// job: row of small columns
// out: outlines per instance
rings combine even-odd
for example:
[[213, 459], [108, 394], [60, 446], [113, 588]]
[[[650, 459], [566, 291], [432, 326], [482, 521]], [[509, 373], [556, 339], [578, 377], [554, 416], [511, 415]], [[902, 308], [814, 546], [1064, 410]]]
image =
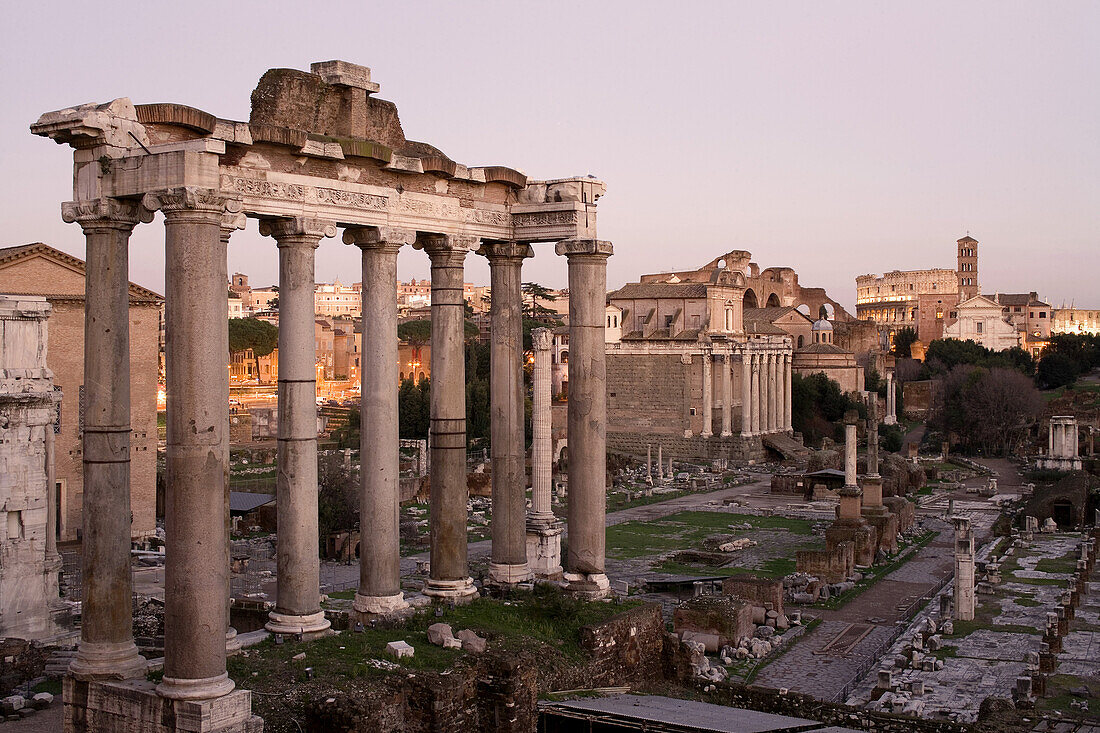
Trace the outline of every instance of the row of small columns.
[[1077, 422], [1059, 421], [1057, 417], [1049, 421], [1048, 450], [1048, 455], [1055, 458], [1077, 458], [1079, 449], [1079, 435]]
[[[741, 352], [740, 367], [742, 382], [741, 436], [745, 438], [766, 433], [785, 432], [792, 429], [790, 384], [791, 376], [791, 354], [751, 351], [747, 349]], [[732, 436], [733, 385], [731, 375], [732, 354], [717, 354], [703, 353], [702, 358], [702, 378], [703, 386], [702, 409], [703, 426], [701, 437], [713, 436], [713, 407], [715, 402], [712, 373], [712, 360], [719, 363], [719, 382], [721, 393], [721, 437]]]
[[[82, 224], [87, 240], [84, 473], [84, 597], [81, 642], [70, 672], [80, 679], [124, 679], [144, 676], [147, 665], [133, 642], [131, 609], [129, 440], [130, 428], [128, 241], [134, 226], [162, 210], [165, 218], [166, 307], [167, 460], [164, 677], [157, 691], [172, 699], [207, 699], [231, 692], [225, 656], [236, 644], [229, 624], [227, 331], [226, 256], [230, 234], [246, 225], [238, 203], [216, 190], [184, 187], [146, 195], [142, 201], [103, 199], [63, 204], [63, 220]], [[475, 238], [375, 227], [348, 227], [343, 240], [362, 249], [363, 299], [361, 577], [353, 608], [364, 615], [404, 608], [399, 568], [396, 260], [401, 245], [410, 244], [427, 251], [432, 268], [431, 569], [425, 593], [456, 600], [476, 593], [467, 572], [464, 370], [463, 260], [480, 243]], [[277, 601], [267, 626], [271, 631], [315, 636], [329, 629], [319, 605], [314, 345], [314, 253], [321, 239], [336, 235], [336, 223], [305, 217], [262, 220], [261, 233], [276, 238], [280, 255]], [[603, 317], [609, 242], [570, 239], [555, 248], [568, 259], [571, 331], [569, 430], [575, 449], [570, 465], [570, 546], [565, 577], [575, 592], [596, 597], [608, 589], [604, 568], [605, 381]], [[532, 248], [511, 241], [480, 244], [490, 263], [494, 296], [492, 310], [493, 547], [490, 579], [501, 584], [529, 579], [526, 556], [520, 267]]]

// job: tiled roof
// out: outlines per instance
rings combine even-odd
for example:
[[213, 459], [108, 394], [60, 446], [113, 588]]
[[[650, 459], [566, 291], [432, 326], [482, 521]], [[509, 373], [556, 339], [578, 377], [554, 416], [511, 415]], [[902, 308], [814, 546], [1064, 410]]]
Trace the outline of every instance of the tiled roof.
[[[43, 243], [30, 243], [32, 244], [0, 248], [0, 266], [27, 257], [38, 255], [44, 256], [83, 274], [85, 273], [85, 261]], [[158, 293], [131, 282], [129, 284], [131, 301], [150, 301], [161, 302], [165, 299]], [[56, 298], [79, 298], [84, 296], [59, 294]]]
[[707, 284], [703, 283], [628, 283], [618, 290], [609, 294], [608, 298], [612, 300], [618, 299], [706, 298]]

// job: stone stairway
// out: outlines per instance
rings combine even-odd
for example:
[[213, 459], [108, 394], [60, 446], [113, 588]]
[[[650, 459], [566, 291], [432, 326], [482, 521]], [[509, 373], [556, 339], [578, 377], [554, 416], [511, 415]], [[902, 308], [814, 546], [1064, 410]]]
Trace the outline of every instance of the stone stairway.
[[808, 458], [810, 451], [798, 441], [785, 433], [763, 434], [762, 439], [763, 444], [777, 453], [784, 459], [789, 460], [803, 460]]
[[70, 649], [66, 648], [59, 648], [55, 650], [47, 660], [45, 667], [45, 673], [48, 678], [58, 678], [63, 677], [66, 673], [70, 663], [76, 656], [76, 647]]

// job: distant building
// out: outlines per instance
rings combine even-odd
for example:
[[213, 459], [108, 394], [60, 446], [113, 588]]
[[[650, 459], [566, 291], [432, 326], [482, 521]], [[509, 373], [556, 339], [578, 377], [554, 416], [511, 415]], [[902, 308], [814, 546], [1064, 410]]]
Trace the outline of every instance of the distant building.
[[1088, 309], [1072, 307], [1052, 309], [1051, 334], [1083, 334], [1100, 335], [1100, 309]]
[[315, 286], [315, 314], [322, 316], [348, 316], [359, 317], [362, 310], [362, 300], [361, 283], [356, 283], [352, 285], [345, 285], [338, 279], [333, 283], [320, 283]]
[[951, 313], [959, 302], [977, 295], [979, 291], [978, 268], [978, 241], [968, 235], [957, 241], [957, 256], [956, 269], [936, 268], [906, 271], [890, 271], [881, 276], [871, 274], [857, 276], [856, 281], [856, 315], [859, 320], [873, 320], [892, 342], [893, 335], [903, 328], [913, 328], [924, 345], [943, 336], [943, 329], [953, 321]]
[[[80, 540], [82, 530], [83, 458], [82, 454], [85, 285], [85, 261], [41, 243], [0, 249], [0, 292], [45, 296], [52, 308], [49, 323], [48, 365], [54, 374], [54, 384], [62, 393], [59, 424], [55, 429], [55, 490], [58, 496], [57, 533], [59, 541]], [[155, 530], [156, 498], [157, 402], [161, 295], [131, 282], [129, 289], [130, 312], [131, 406], [131, 508], [133, 515], [131, 533], [136, 538], [152, 535]]]
[[1049, 341], [1053, 319], [1051, 306], [1039, 299], [1035, 291], [1027, 293], [1010, 294], [998, 293], [991, 299], [1001, 305], [1004, 318], [1016, 328], [1018, 345], [1026, 350], [1034, 356], [1038, 356]]
[[1016, 327], [1005, 318], [1003, 307], [992, 299], [981, 295], [977, 295], [959, 304], [956, 309], [957, 321], [944, 329], [944, 338], [974, 341], [993, 351], [1001, 351], [1020, 345], [1020, 337]]

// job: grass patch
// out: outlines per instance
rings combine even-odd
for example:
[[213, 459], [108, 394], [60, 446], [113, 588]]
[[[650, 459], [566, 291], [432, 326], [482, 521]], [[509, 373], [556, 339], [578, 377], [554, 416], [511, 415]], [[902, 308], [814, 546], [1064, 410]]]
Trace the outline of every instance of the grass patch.
[[608, 512], [620, 511], [626, 509], [658, 503], [697, 493], [707, 493], [702, 491], [680, 490], [648, 496], [641, 495], [642, 488], [636, 491], [632, 490], [635, 495], [633, 499], [627, 500], [625, 493], [619, 492], [609, 495], [606, 510]]
[[933, 494], [933, 486], [927, 485], [915, 492], [915, 496], [927, 496]]
[[348, 590], [337, 591], [325, 594], [331, 599], [340, 600], [353, 600], [357, 592], [355, 589], [346, 589]]
[[944, 660], [950, 658], [956, 658], [958, 647], [950, 645], [945, 645], [930, 654], [938, 660]]
[[1013, 602], [1017, 605], [1024, 607], [1037, 607], [1043, 604], [1034, 599], [1034, 597], [1029, 595], [1020, 595], [1013, 599]]
[[[228, 661], [230, 676], [242, 686], [265, 688], [308, 682], [307, 666], [313, 669], [314, 678], [336, 684], [341, 680], [351, 680], [386, 675], [395, 672], [376, 668], [367, 663], [368, 659], [386, 659], [407, 670], [442, 671], [453, 665], [464, 653], [459, 650], [444, 649], [427, 643], [426, 628], [436, 622], [449, 623], [456, 632], [468, 628], [489, 639], [491, 645], [531, 647], [532, 643], [552, 648], [565, 658], [580, 658], [584, 654], [579, 644], [581, 627], [602, 621], [641, 603], [637, 602], [611, 603], [582, 601], [569, 597], [553, 587], [538, 586], [532, 591], [515, 591], [507, 601], [483, 598], [452, 609], [445, 609], [439, 618], [433, 608], [415, 615], [399, 627], [387, 629], [367, 629], [360, 633], [348, 632], [299, 644], [289, 643], [278, 645], [269, 639]], [[384, 652], [387, 643], [403, 639], [416, 649], [413, 658], [389, 659]], [[293, 660], [294, 655], [306, 653], [305, 660]]]
[[1076, 571], [1077, 565], [1077, 557], [1076, 553], [1071, 551], [1060, 557], [1056, 558], [1042, 558], [1036, 563], [1035, 570], [1042, 572], [1060, 574], [1072, 574]]
[[56, 697], [61, 695], [63, 684], [61, 679], [47, 679], [33, 687], [31, 691], [34, 694], [43, 693], [43, 692], [51, 694]]

